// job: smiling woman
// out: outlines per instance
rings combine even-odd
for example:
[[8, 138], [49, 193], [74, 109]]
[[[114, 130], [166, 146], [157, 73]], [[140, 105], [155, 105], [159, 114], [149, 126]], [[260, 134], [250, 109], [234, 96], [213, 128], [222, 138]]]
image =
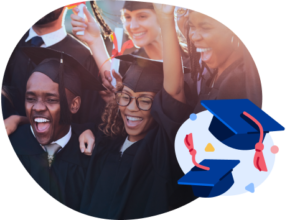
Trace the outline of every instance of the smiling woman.
[[201, 100], [224, 99], [249, 99], [259, 107], [262, 107], [262, 93], [261, 84], [258, 72], [254, 62], [248, 50], [242, 42], [231, 30], [221, 23], [210, 17], [201, 13], [189, 10], [188, 17], [189, 17], [188, 42], [188, 48], [191, 61], [191, 78], [197, 85], [198, 94], [194, 111], [196, 113], [206, 109], [200, 103]]
[[[116, 100], [107, 106], [103, 115], [103, 122], [93, 134], [90, 130], [85, 131], [80, 138], [81, 149], [85, 150], [85, 143], [84, 139], [96, 136], [95, 147], [90, 164], [84, 191], [84, 196], [81, 208], [81, 212], [100, 218], [117, 219], [139, 218], [151, 216], [163, 213], [179, 207], [195, 199], [190, 188], [178, 186], [177, 181], [182, 174], [176, 159], [173, 144], [177, 129], [187, 119], [191, 109], [180, 97], [184, 97], [182, 67], [180, 62], [176, 62], [177, 71], [163, 70], [163, 62], [155, 61], [133, 55], [124, 55], [117, 58], [131, 63], [129, 68], [122, 80], [123, 85], [116, 94]], [[170, 77], [179, 79], [172, 81], [166, 79]], [[179, 53], [179, 47], [176, 47], [175, 52]], [[115, 74], [118, 81], [122, 79]], [[169, 88], [175, 86], [175, 91]]]

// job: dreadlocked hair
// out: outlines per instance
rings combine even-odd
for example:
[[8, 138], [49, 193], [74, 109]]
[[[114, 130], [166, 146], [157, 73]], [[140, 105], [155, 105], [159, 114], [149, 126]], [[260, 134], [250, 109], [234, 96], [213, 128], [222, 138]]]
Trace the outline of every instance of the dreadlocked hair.
[[109, 26], [108, 25], [103, 18], [102, 13], [101, 15], [102, 11], [101, 8], [100, 10], [95, 0], [91, 1], [90, 0], [90, 4], [94, 15], [96, 19], [100, 25], [100, 27], [104, 37], [105, 38], [110, 37], [113, 32]]
[[191, 41], [189, 35], [189, 29], [191, 28], [188, 28], [187, 31], [187, 43], [188, 51], [190, 59], [191, 75], [193, 80], [196, 81], [197, 81], [197, 77], [198, 73], [200, 73], [199, 80], [202, 76], [203, 70], [204, 70], [204, 66], [200, 67], [199, 61], [200, 59], [201, 53], [197, 53], [196, 48]]
[[[107, 103], [107, 104], [101, 118], [102, 118], [102, 122], [98, 127], [106, 136], [113, 137], [117, 137], [124, 136], [124, 137], [127, 135], [124, 124], [123, 120], [119, 111], [119, 106], [114, 98], [111, 102]], [[117, 89], [118, 91], [122, 91], [123, 86]]]

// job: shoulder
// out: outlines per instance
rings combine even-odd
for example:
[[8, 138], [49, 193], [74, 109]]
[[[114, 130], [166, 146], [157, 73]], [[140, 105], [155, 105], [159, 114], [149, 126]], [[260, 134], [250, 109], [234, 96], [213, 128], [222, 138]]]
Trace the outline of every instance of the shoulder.
[[53, 45], [49, 47], [56, 50], [62, 51], [74, 57], [78, 60], [80, 61], [84, 61], [89, 57], [91, 57], [91, 52], [89, 48], [81, 42], [74, 37], [68, 34], [63, 40], [54, 45]]
[[9, 136], [11, 143], [17, 154], [30, 154], [39, 153], [40, 147], [39, 143], [37, 141], [34, 137], [30, 129], [30, 124], [24, 124], [26, 125], [19, 126], [17, 130]]
[[63, 160], [69, 163], [82, 167], [87, 167], [89, 163], [90, 157], [82, 153], [81, 153], [78, 140], [79, 136], [74, 132], [72, 132], [72, 135], [69, 141], [65, 147], [57, 154], [57, 158], [59, 157]]

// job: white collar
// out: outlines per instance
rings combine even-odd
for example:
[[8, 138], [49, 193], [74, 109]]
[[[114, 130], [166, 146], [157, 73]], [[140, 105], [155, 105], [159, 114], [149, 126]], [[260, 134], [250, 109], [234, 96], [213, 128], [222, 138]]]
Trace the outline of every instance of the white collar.
[[[63, 26], [58, 30], [41, 36], [44, 42], [44, 44], [40, 46], [43, 47], [48, 47], [53, 45], [59, 42], [64, 39], [67, 35], [67, 33], [64, 26]], [[27, 42], [33, 38], [33, 37], [38, 36], [40, 36], [33, 30], [32, 26], [29, 31], [29, 34], [25, 42]]]
[[[57, 143], [55, 144], [57, 144], [61, 147], [64, 148], [65, 146], [69, 141], [71, 137], [72, 133], [71, 126], [70, 127], [69, 132], [63, 137], [58, 140], [52, 142], [51, 144]], [[35, 138], [35, 135], [33, 131], [33, 130], [31, 125], [30, 128], [32, 132], [32, 133], [34, 136]]]

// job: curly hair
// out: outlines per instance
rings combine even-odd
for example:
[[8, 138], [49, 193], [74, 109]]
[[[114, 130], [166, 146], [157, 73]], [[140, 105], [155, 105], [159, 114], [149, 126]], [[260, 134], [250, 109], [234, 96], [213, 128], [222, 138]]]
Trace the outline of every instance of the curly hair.
[[94, 0], [89, 2], [91, 3], [90, 4], [94, 15], [97, 21], [100, 25], [100, 27], [102, 31], [104, 38], [106, 38], [110, 36], [113, 32], [112, 30], [105, 21], [102, 15], [102, 10], [100, 9], [99, 8], [96, 1]]
[[[117, 103], [115, 97], [111, 102], [107, 103], [101, 118], [102, 122], [98, 127], [106, 136], [113, 137], [125, 136], [127, 135], [124, 124], [123, 120], [119, 111], [119, 107]], [[118, 91], [122, 91], [123, 87], [124, 86], [120, 85], [116, 87]]]

